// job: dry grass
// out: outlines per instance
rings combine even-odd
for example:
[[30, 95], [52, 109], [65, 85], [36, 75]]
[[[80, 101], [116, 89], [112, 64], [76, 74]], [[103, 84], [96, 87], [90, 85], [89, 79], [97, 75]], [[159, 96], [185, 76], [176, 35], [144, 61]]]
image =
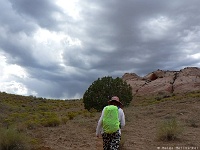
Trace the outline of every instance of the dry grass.
[[12, 128], [7, 129], [3, 128], [1, 128], [0, 131], [0, 150], [28, 150], [31, 146], [29, 142], [30, 142], [27, 137], [23, 134], [17, 131], [16, 129]]
[[[90, 112], [84, 109], [82, 100], [65, 101], [57, 100], [37, 99], [33, 97], [25, 97], [0, 93], [0, 126], [5, 128], [15, 126], [18, 131], [22, 132], [27, 136], [31, 136], [36, 146], [35, 150], [68, 150], [72, 149], [81, 150], [87, 150], [102, 149], [102, 139], [97, 139], [95, 136], [95, 131], [98, 120], [101, 114], [94, 110]], [[200, 127], [199, 129], [200, 123], [200, 92], [193, 92], [188, 94], [178, 95], [171, 95], [171, 97], [166, 97], [160, 98], [150, 97], [146, 98], [142, 97], [135, 97], [129, 107], [123, 108], [126, 116], [126, 125], [122, 132], [121, 149], [126, 150], [130, 150], [134, 149], [139, 150], [153, 150], [160, 146], [191, 146], [200, 148]], [[157, 134], [160, 129], [160, 135], [171, 136], [170, 140], [164, 140], [163, 136], [160, 136], [160, 141]], [[169, 121], [172, 115], [175, 119], [175, 121]], [[167, 128], [171, 127], [171, 131]], [[174, 133], [172, 136], [170, 132]]]
[[178, 139], [179, 135], [183, 132], [183, 128], [182, 127], [178, 122], [176, 118], [172, 118], [165, 120], [161, 122], [157, 128], [158, 128], [157, 131], [158, 129], [157, 134], [157, 139], [161, 141], [173, 141]]

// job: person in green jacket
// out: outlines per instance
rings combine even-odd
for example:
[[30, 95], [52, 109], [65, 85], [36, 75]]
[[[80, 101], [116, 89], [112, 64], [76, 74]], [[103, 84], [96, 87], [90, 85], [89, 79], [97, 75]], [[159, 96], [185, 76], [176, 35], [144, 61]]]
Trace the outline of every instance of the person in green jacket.
[[108, 102], [109, 105], [105, 107], [104, 108], [103, 110], [96, 129], [96, 136], [98, 137], [102, 136], [103, 140], [103, 146], [104, 150], [118, 150], [121, 138], [121, 128], [125, 126], [125, 117], [124, 113], [122, 109], [122, 104], [117, 96], [113, 96]]

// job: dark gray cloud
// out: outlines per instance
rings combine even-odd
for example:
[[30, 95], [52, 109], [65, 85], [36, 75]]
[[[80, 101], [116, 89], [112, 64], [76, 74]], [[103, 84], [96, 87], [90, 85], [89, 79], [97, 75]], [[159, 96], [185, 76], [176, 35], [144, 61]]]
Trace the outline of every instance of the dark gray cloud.
[[[58, 26], [60, 21], [59, 21], [54, 17], [57, 15], [63, 15], [61, 10], [53, 1], [43, 0], [33, 0], [35, 1], [27, 0], [9, 0], [11, 3], [12, 7], [16, 13], [20, 15], [22, 17], [28, 20], [33, 21], [39, 25], [40, 26], [49, 29], [54, 30], [59, 27]], [[66, 17], [68, 17], [67, 15]]]
[[[92, 1], [87, 0], [81, 1], [73, 1], [74, 3], [70, 13], [71, 3], [65, 3], [58, 5], [62, 0], [51, 1], [47, 0], [39, 1], [41, 0], [10, 0], [0, 2], [0, 8], [1, 12], [0, 19], [0, 52], [2, 61], [0, 66], [4, 72], [0, 73], [2, 86], [9, 92], [17, 93], [15, 89], [21, 87], [27, 91], [21, 94], [55, 98], [68, 98], [81, 97], [91, 83], [99, 77], [107, 76], [120, 77], [127, 72], [134, 72], [141, 76], [158, 69], [169, 70], [178, 70], [188, 66], [200, 67], [200, 54], [199, 50], [200, 46], [200, 25], [199, 7], [200, 1], [196, 0], [189, 1], [185, 0], [168, 1], [152, 0], [148, 1], [142, 0], [110, 1]], [[5, 68], [12, 68], [13, 66], [19, 70], [14, 76], [13, 70], [9, 71]], [[9, 87], [11, 85], [15, 86], [15, 88]], [[76, 15], [72, 14], [75, 10]]]

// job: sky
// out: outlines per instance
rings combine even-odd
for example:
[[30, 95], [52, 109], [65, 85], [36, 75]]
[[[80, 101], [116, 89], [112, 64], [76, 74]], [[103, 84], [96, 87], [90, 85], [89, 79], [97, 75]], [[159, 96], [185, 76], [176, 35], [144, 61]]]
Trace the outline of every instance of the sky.
[[196, 0], [107, 0], [104, 1], [100, 0], [0, 0], [0, 91], [9, 93], [29, 96], [30, 95], [38, 97], [58, 99], [69, 99], [82, 98], [84, 93], [95, 80], [106, 76], [121, 77], [126, 73], [135, 73], [140, 76], [144, 76], [159, 69], [176, 71], [188, 67], [200, 67], [200, 1]]

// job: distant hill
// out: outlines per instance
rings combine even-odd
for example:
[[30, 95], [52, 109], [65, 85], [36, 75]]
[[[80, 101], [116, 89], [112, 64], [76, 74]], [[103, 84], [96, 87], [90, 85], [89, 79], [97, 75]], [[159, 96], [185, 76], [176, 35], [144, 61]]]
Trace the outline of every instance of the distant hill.
[[122, 77], [122, 79], [132, 86], [132, 89], [133, 95], [138, 96], [147, 96], [151, 95], [153, 96], [158, 95], [162, 95], [169, 96], [167, 95], [186, 93], [200, 90], [200, 68], [194, 67], [189, 67], [182, 69], [179, 71], [171, 71], [167, 70], [167, 71], [160, 70], [154, 71], [150, 73], [143, 77], [141, 77], [134, 73], [125, 73]]
[[26, 126], [26, 128], [35, 128], [35, 126], [55, 126], [61, 124], [70, 118], [72, 118], [82, 113], [85, 113], [85, 111], [81, 100], [56, 100], [43, 98], [39, 98], [32, 96], [24, 96], [6, 93], [4, 92], [0, 92], [0, 127], [3, 126], [3, 127], [8, 126], [15, 124], [15, 125], [23, 122], [24, 126]]

